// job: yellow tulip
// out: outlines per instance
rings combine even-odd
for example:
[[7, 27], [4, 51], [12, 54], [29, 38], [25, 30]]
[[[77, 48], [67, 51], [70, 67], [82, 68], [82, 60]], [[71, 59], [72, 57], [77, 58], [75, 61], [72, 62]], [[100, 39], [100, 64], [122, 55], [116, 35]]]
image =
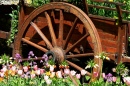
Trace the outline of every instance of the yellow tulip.
[[45, 75], [50, 76], [51, 72], [50, 74], [50, 71], [45, 73], [47, 74]]
[[4, 80], [4, 78], [0, 77], [0, 82]]

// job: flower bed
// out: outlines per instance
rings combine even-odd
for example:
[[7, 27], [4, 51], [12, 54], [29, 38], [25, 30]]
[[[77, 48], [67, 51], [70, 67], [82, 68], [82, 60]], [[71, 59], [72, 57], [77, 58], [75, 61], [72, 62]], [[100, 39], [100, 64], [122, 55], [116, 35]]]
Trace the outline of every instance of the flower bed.
[[[71, 70], [69, 67], [69, 65], [65, 61], [58, 65], [56, 65], [54, 61], [52, 59], [48, 59], [48, 57], [45, 53], [43, 56], [43, 60], [40, 60], [39, 64], [43, 64], [41, 65], [43, 66], [39, 67], [38, 63], [31, 59], [34, 58], [38, 59], [37, 58], [34, 54], [33, 51], [30, 51], [28, 55], [28, 59], [30, 60], [22, 62], [21, 58], [22, 57], [18, 54], [17, 53], [14, 59], [6, 55], [5, 54], [1, 56], [0, 62], [2, 66], [1, 70], [0, 71], [0, 86], [57, 86], [80, 86], [125, 86], [130, 85], [130, 78], [128, 75], [129, 71], [127, 67], [125, 67], [125, 65], [121, 63], [116, 66], [116, 67], [112, 69], [114, 71], [111, 73], [106, 74], [102, 71], [101, 73], [91, 72], [94, 73], [95, 77], [99, 77], [100, 78], [94, 81], [92, 79], [90, 82], [90, 77], [86, 75], [86, 70], [90, 68], [91, 69], [94, 67], [98, 68], [98, 65], [93, 62], [95, 61], [91, 60], [87, 62], [87, 65], [84, 70], [81, 70], [80, 73], [75, 70]], [[101, 53], [98, 57], [97, 55], [96, 57], [101, 59], [103, 60], [108, 59], [110, 58], [106, 57], [105, 53]], [[84, 78], [85, 76], [85, 80], [81, 80]], [[115, 72], [115, 75], [111, 75], [114, 74]]]

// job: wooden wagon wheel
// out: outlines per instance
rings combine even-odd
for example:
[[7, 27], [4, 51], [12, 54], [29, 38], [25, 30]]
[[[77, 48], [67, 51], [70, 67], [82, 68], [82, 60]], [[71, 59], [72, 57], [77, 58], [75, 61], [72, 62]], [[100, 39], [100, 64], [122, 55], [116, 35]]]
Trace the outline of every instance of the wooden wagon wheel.
[[[85, 68], [86, 64], [85, 64], [87, 60], [89, 60], [91, 58], [100, 66], [101, 66], [101, 61], [98, 59], [94, 57], [94, 56], [99, 54], [101, 51], [101, 45], [98, 33], [97, 32], [95, 27], [89, 17], [81, 10], [75, 6], [72, 5], [67, 3], [61, 2], [51, 2], [53, 3], [46, 4], [34, 10], [27, 18], [21, 26], [21, 27], [18, 32], [17, 37], [14, 43], [14, 51], [13, 49], [14, 54], [16, 53], [20, 53], [22, 50], [22, 53], [27, 50], [33, 48], [27, 47], [30, 46], [37, 48], [33, 50], [38, 52], [42, 51], [42, 55], [45, 53], [53, 55], [54, 58], [56, 62], [60, 63], [65, 60], [69, 63], [70, 66], [80, 71]], [[98, 72], [100, 71], [100, 67], [99, 68], [95, 70]], [[87, 72], [88, 75], [91, 76], [90, 72]]]

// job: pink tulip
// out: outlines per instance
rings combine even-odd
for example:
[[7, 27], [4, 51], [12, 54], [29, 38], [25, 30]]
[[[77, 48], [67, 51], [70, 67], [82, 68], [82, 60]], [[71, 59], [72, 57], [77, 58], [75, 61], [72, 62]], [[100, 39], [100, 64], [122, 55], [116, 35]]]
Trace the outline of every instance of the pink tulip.
[[26, 66], [23, 67], [24, 72], [28, 72], [28, 67]]
[[96, 72], [94, 72], [94, 76], [97, 77], [98, 77], [98, 73]]
[[117, 78], [113, 76], [112, 78], [114, 79], [111, 81], [116, 82]]
[[45, 70], [44, 69], [40, 69], [40, 74], [42, 75], [43, 74]]
[[68, 68], [64, 69], [64, 73], [68, 75], [70, 73], [70, 69], [66, 69]]
[[35, 65], [33, 66], [34, 70], [37, 70], [39, 68], [37, 67], [39, 66]]
[[80, 79], [81, 75], [80, 74], [76, 74], [76, 78], [79, 79]]
[[102, 73], [102, 77], [105, 78], [105, 73]]

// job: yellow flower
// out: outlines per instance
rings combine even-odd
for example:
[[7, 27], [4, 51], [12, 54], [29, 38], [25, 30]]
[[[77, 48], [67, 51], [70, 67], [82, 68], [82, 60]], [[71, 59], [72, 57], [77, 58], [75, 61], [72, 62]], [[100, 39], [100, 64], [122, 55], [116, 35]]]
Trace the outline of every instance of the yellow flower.
[[51, 72], [50, 77], [51, 78], [53, 78], [55, 76], [55, 72]]
[[0, 77], [0, 82], [4, 80], [4, 78]]
[[51, 72], [50, 74], [50, 71], [45, 73], [47, 74], [45, 75], [50, 76]]
[[9, 74], [9, 71], [7, 70], [4, 75], [8, 78]]
[[9, 74], [13, 76], [16, 74], [16, 71], [10, 70], [9, 69], [8, 74]]

